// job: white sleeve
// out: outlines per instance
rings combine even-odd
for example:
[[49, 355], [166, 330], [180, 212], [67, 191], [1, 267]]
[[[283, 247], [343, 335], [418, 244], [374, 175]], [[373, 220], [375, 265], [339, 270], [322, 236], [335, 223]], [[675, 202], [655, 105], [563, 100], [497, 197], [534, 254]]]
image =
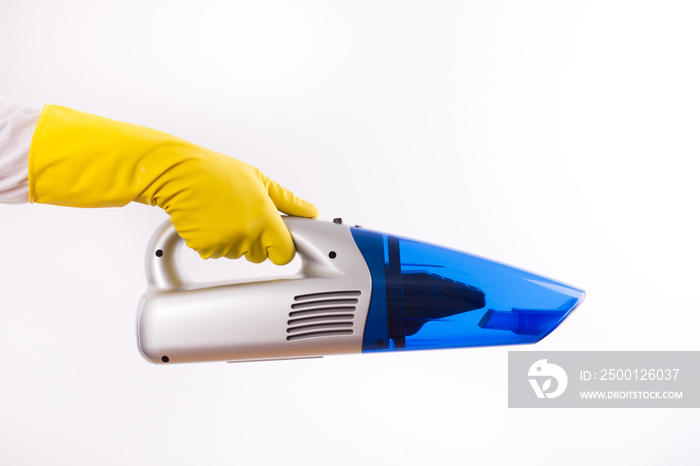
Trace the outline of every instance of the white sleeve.
[[28, 168], [28, 162], [29, 150], [34, 131], [41, 112], [26, 105], [9, 100], [0, 95], [0, 203], [15, 204], [29, 203]]

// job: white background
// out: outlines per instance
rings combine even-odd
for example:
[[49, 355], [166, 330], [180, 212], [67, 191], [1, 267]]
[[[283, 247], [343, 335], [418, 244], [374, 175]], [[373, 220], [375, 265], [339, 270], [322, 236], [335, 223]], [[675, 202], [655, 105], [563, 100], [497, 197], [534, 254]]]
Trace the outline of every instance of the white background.
[[[328, 357], [320, 360], [239, 364], [150, 365], [138, 353], [134, 334], [136, 304], [145, 287], [143, 254], [152, 230], [167, 217], [161, 210], [136, 204], [121, 209], [83, 210], [40, 205], [0, 206], [1, 293], [0, 332], [0, 463], [4, 465], [241, 464], [696, 464], [698, 410], [516, 410], [507, 408], [507, 351], [515, 350], [700, 350], [698, 183], [700, 108], [700, 13], [696, 2], [594, 1], [583, 2], [337, 1], [183, 2], [1, 1], [0, 6], [0, 94], [38, 108], [49, 102], [160, 129], [247, 161], [318, 206], [325, 221], [337, 216], [366, 227], [430, 241], [510, 263], [584, 288], [588, 294], [582, 306], [554, 333], [535, 346]], [[202, 260], [186, 253], [190, 274], [200, 280], [276, 272], [273, 266]]]

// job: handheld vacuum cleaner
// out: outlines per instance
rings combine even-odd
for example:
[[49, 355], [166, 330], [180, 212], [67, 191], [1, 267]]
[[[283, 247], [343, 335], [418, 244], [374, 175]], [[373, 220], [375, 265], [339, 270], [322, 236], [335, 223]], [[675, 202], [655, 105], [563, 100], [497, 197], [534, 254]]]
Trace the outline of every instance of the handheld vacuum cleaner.
[[169, 221], [161, 225], [151, 238], [146, 255], [147, 290], [138, 304], [137, 331], [140, 351], [146, 359], [158, 364], [215, 361], [231, 362], [306, 358], [338, 354], [535, 343], [553, 331], [583, 300], [585, 293], [575, 287], [473, 255], [413, 240], [343, 224], [339, 219], [330, 222], [292, 217], [283, 217], [303, 264], [297, 274], [280, 278], [245, 282], [195, 283], [188, 279], [181, 266], [179, 250], [183, 243]]

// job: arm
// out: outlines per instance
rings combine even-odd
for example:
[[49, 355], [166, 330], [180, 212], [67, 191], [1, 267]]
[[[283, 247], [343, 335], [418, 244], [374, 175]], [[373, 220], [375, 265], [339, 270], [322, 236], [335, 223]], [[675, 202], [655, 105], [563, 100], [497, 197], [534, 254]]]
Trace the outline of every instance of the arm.
[[[25, 110], [32, 118], [21, 138], [13, 131], [7, 131], [11, 147], [17, 146], [16, 156], [3, 155], [15, 169], [7, 171], [7, 180], [13, 179], [14, 186], [6, 189], [14, 193], [15, 202], [31, 202], [76, 207], [115, 207], [125, 205], [133, 201], [160, 207], [168, 213], [175, 228], [187, 245], [205, 258], [225, 257], [234, 259], [244, 256], [251, 262], [261, 262], [268, 258], [275, 264], [285, 264], [294, 258], [294, 243], [278, 211], [294, 216], [315, 217], [319, 214], [315, 206], [299, 198], [255, 168], [238, 160], [153, 129], [109, 119], [63, 107], [46, 105], [40, 114]], [[26, 136], [33, 125], [35, 129], [28, 149]]]
[[26, 105], [21, 105], [0, 95], [0, 203], [13, 204], [20, 204], [29, 202], [28, 165], [28, 157], [33, 133], [41, 112]]

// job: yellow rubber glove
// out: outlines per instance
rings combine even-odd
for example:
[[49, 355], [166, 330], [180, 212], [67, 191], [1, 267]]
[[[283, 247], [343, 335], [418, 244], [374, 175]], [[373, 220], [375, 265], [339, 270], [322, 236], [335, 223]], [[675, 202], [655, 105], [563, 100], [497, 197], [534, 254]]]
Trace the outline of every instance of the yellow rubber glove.
[[248, 164], [156, 130], [112, 120], [63, 107], [47, 105], [40, 116], [32, 141], [29, 158], [29, 185], [31, 202], [77, 207], [112, 207], [125, 205], [132, 201], [159, 206], [168, 213], [175, 228], [186, 244], [205, 258], [245, 256], [251, 262], [260, 263], [268, 257], [274, 264], [285, 264], [293, 259], [295, 252], [291, 237], [278, 211], [296, 216], [318, 217], [318, 208], [296, 196]]

